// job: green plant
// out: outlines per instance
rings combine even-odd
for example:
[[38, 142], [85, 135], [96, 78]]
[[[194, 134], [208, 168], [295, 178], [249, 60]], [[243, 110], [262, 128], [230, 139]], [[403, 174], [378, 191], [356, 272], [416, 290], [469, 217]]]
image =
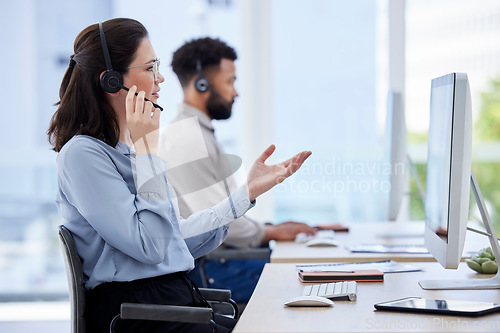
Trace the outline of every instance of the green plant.
[[498, 264], [494, 255], [493, 254], [491, 247], [489, 247], [478, 251], [477, 255], [473, 255], [468, 259], [464, 260], [470, 268], [479, 273], [489, 274], [493, 274], [497, 273], [498, 269]]

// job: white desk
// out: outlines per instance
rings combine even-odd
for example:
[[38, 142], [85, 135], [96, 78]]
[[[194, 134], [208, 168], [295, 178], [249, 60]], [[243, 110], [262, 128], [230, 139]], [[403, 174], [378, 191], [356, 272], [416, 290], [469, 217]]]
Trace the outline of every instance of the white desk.
[[[369, 244], [423, 244], [424, 222], [377, 222], [355, 223], [349, 224], [349, 232], [337, 232], [335, 235], [336, 239], [340, 245], [337, 247], [307, 247], [302, 243], [296, 243], [292, 241], [285, 242], [279, 241], [275, 243], [270, 259], [271, 263], [288, 263], [329, 262], [359, 262], [374, 261], [390, 259], [397, 261], [417, 262], [432, 262], [436, 260], [429, 254], [383, 253], [352, 253], [345, 247], [350, 245]], [[464, 253], [464, 257], [469, 257], [468, 251], [476, 252], [489, 245], [488, 241], [486, 237], [472, 232], [467, 232]]]
[[374, 311], [374, 303], [411, 296], [418, 296], [437, 299], [458, 299], [500, 302], [500, 290], [475, 290], [456, 291], [450, 290], [436, 291], [422, 290], [417, 281], [424, 279], [481, 277], [462, 263], [459, 270], [445, 270], [437, 263], [419, 263], [426, 271], [418, 272], [385, 274], [385, 282], [358, 282], [358, 298], [356, 302], [344, 301], [335, 301], [334, 308], [286, 308], [282, 304], [290, 298], [301, 294], [304, 284], [299, 282], [294, 264], [267, 264], [252, 296], [235, 328], [233, 333], [260, 333], [285, 332], [289, 333], [304, 332], [310, 333], [315, 332], [500, 332], [500, 312], [476, 318], [380, 311]]

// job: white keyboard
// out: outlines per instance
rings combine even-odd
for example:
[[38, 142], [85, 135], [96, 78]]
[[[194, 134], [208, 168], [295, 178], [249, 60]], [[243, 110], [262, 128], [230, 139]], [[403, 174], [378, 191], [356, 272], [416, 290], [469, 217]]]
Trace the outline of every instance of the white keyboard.
[[303, 290], [303, 295], [306, 296], [312, 295], [315, 296], [319, 296], [331, 299], [334, 298], [347, 298], [351, 301], [355, 301], [357, 298], [357, 281], [340, 281], [336, 282], [317, 284], [306, 285]]

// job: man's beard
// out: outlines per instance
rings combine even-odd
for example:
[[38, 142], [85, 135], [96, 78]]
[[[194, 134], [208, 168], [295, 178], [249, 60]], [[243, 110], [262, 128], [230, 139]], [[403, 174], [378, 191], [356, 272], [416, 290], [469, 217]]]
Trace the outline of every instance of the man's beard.
[[217, 120], [224, 120], [230, 118], [232, 111], [232, 105], [234, 101], [232, 100], [229, 102], [226, 101], [216, 92], [211, 91], [211, 92], [206, 104], [207, 111], [211, 118]]

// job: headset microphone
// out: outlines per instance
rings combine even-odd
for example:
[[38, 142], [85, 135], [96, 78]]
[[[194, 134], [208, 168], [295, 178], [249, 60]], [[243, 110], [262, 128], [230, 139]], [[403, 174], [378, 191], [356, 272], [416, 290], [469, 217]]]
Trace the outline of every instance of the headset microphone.
[[[152, 103], [154, 107], [160, 109], [160, 111], [163, 111], [163, 108], [157, 104], [153, 102], [146, 98], [143, 99], [146, 101], [148, 101]], [[121, 89], [126, 90], [124, 91], [129, 91], [129, 88], [128, 88], [117, 82], [115, 84]], [[136, 91], [135, 96], [138, 96], [138, 94]]]
[[[100, 21], [99, 26], [101, 43], [106, 66], [106, 71], [102, 75], [100, 80], [100, 84], [103, 89], [107, 92], [111, 93], [115, 93], [122, 89], [129, 92], [129, 89], [123, 85], [123, 78], [122, 74], [112, 69], [111, 61], [109, 52], [102, 24]], [[151, 102], [155, 108], [157, 108], [163, 111], [163, 108], [157, 104], [152, 102], [148, 99], [144, 97], [145, 101]], [[137, 91], [134, 95], [138, 96]]]

